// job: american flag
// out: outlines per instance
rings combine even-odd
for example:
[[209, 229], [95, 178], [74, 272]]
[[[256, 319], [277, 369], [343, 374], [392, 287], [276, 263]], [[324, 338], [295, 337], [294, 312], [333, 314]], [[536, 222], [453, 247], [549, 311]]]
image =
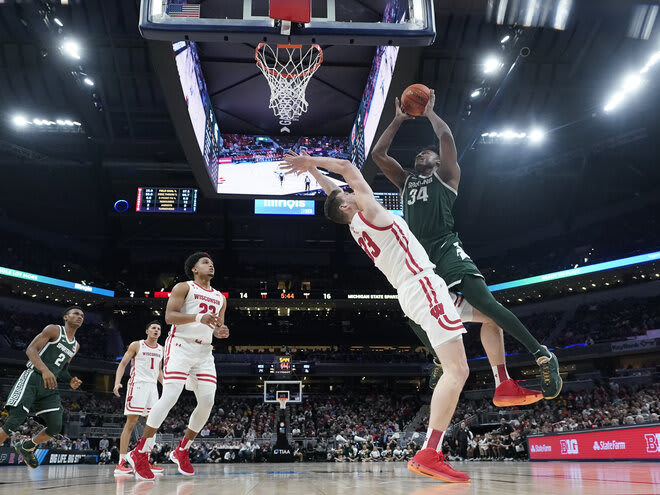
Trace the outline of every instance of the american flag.
[[168, 3], [166, 12], [168, 16], [173, 17], [187, 17], [200, 18], [200, 4], [182, 4]]

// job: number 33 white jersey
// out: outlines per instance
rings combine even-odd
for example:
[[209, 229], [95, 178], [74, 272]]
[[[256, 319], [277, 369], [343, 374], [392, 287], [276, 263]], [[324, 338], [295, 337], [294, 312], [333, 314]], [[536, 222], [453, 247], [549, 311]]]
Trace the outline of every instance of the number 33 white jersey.
[[362, 212], [357, 212], [350, 223], [351, 234], [359, 245], [374, 262], [377, 268], [383, 272], [392, 286], [397, 289], [404, 283], [424, 273], [432, 272], [435, 266], [429, 259], [425, 250], [412, 233], [404, 220], [388, 212], [391, 219], [391, 224], [385, 227], [375, 226], [365, 219]]
[[[208, 313], [218, 315], [226, 302], [224, 296], [218, 291], [214, 289], [207, 290], [192, 281], [188, 281], [189, 291], [180, 312], [186, 314], [204, 314]], [[169, 336], [175, 336], [202, 344], [211, 344], [213, 336], [213, 329], [206, 325], [198, 322], [193, 322], [188, 324], [178, 325], [172, 325]]]

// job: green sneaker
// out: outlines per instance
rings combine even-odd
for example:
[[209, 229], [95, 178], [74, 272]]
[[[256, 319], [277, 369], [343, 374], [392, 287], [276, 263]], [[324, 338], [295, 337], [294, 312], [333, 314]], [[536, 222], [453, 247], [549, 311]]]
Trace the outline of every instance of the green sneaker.
[[[561, 391], [563, 383], [559, 370], [558, 360], [554, 354], [550, 352], [550, 357], [542, 356], [537, 359], [537, 364], [539, 365], [541, 374], [541, 387], [544, 399], [553, 399], [557, 397]], [[547, 346], [543, 346], [547, 350]]]
[[14, 445], [14, 449], [19, 455], [23, 457], [23, 460], [28, 467], [32, 469], [35, 469], [39, 467], [39, 462], [34, 453], [34, 449], [28, 450], [23, 447], [23, 442], [19, 442]]
[[434, 357], [433, 364], [434, 362], [434, 367], [431, 374], [429, 378], [429, 388], [433, 391], [443, 372], [441, 364]]

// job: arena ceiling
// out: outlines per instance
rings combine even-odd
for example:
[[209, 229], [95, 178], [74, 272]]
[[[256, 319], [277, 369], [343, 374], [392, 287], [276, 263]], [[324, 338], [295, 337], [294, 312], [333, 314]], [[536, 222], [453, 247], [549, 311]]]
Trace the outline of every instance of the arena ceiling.
[[[570, 222], [575, 212], [604, 211], [642, 199], [660, 197], [660, 178], [656, 162], [658, 126], [658, 83], [650, 76], [641, 90], [616, 111], [606, 115], [602, 106], [629, 72], [639, 70], [653, 52], [660, 49], [660, 27], [643, 19], [639, 30], [639, 3], [588, 0], [568, 2], [572, 8], [564, 31], [550, 27], [522, 28], [516, 34], [489, 18], [487, 1], [436, 0], [436, 41], [430, 48], [402, 50], [403, 56], [418, 59], [417, 69], [408, 74], [409, 82], [421, 82], [437, 90], [436, 111], [453, 127], [464, 171], [456, 217], [465, 237], [479, 246], [541, 224]], [[180, 147], [150, 57], [149, 45], [138, 33], [138, 6], [136, 0], [73, 0], [49, 13], [42, 3], [5, 2], [0, 7], [0, 163], [12, 171], [7, 185], [32, 181], [31, 167], [44, 172], [53, 186], [66, 187], [71, 170], [78, 170], [94, 187], [76, 189], [92, 202], [103, 200], [92, 208], [109, 230], [118, 224], [106, 202], [148, 181], [190, 186], [193, 180]], [[225, 77], [228, 68], [240, 66], [240, 71], [255, 71], [250, 48], [203, 44], [200, 49], [209, 90], [218, 94], [216, 109], [225, 116], [226, 132], [261, 132], [263, 125], [253, 117], [246, 118], [234, 109], [225, 108], [219, 95], [227, 94], [250, 110], [251, 115], [271, 118], [270, 109], [255, 106], [255, 91], [268, 92], [260, 75], [244, 85]], [[366, 80], [372, 48], [337, 48], [352, 55], [329, 64], [319, 75], [327, 79], [310, 84], [309, 119], [321, 123], [329, 97], [345, 110], [345, 118], [332, 123], [324, 132], [349, 128]], [[407, 165], [419, 148], [433, 142], [433, 132], [423, 118], [406, 124], [392, 146], [394, 156]], [[83, 133], [22, 132], [13, 127], [10, 120], [16, 112], [50, 120], [62, 115], [81, 121]], [[495, 145], [482, 143], [482, 133], [513, 128], [526, 131], [535, 126], [546, 130], [546, 141], [539, 146]], [[64, 34], [74, 34], [84, 48], [79, 62], [68, 60], [57, 50], [62, 37], [50, 19], [55, 15], [62, 21]], [[502, 70], [489, 79], [482, 74], [484, 59], [491, 52], [503, 56]], [[393, 190], [370, 164], [365, 169], [377, 190]], [[6, 198], [21, 202], [15, 187], [2, 187]], [[95, 87], [87, 87], [74, 72], [89, 74]], [[470, 98], [475, 89], [488, 86], [488, 94], [477, 99]], [[501, 41], [508, 33], [515, 36], [505, 47]], [[522, 48], [528, 48], [513, 67], [509, 69]], [[218, 209], [208, 207], [206, 215], [213, 216]], [[20, 207], [6, 210], [19, 216]], [[383, 119], [393, 116], [389, 105]]]

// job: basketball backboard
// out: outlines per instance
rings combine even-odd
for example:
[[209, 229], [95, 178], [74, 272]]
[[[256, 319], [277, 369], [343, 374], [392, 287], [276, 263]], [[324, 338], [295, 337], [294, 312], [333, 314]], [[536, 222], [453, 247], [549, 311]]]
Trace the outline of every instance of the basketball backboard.
[[286, 395], [288, 397], [287, 402], [294, 403], [302, 403], [302, 381], [278, 380], [280, 381], [264, 381], [264, 403], [279, 403], [279, 398]]
[[187, 3], [183, 0], [141, 0], [139, 29], [146, 39], [177, 41], [182, 40], [239, 43], [277, 43], [362, 45], [427, 46], [433, 43], [435, 35], [433, 0], [311, 0], [310, 23], [292, 23], [287, 30], [283, 32], [282, 21], [269, 17], [270, 0], [252, 0]]

